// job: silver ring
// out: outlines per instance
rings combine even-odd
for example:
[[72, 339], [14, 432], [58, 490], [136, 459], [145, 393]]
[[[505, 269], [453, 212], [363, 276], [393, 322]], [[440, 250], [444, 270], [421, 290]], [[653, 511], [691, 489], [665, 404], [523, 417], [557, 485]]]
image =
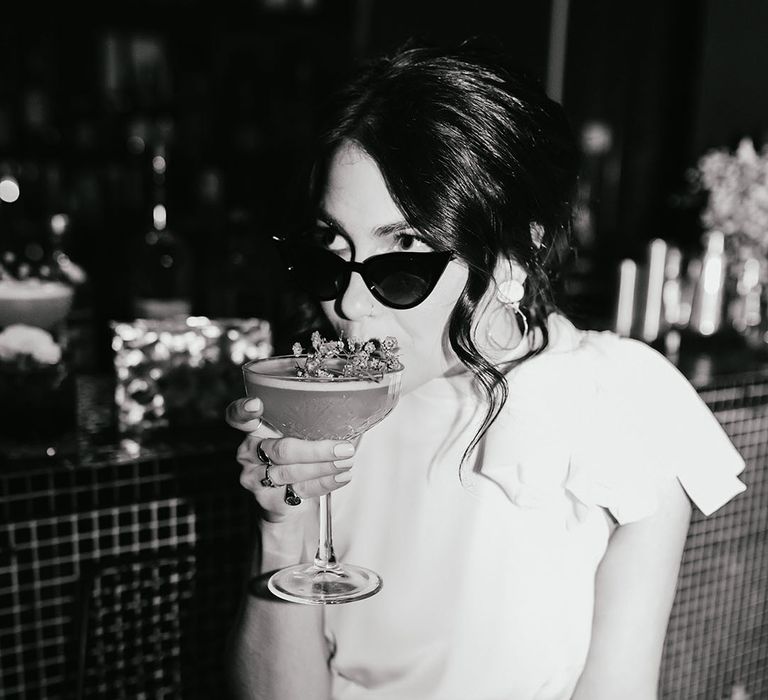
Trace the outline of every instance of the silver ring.
[[302, 500], [294, 490], [291, 484], [286, 484], [284, 502], [288, 505], [292, 506], [296, 506], [300, 504]]
[[271, 465], [267, 465], [265, 469], [265, 473], [264, 477], [260, 481], [261, 485], [265, 487], [274, 488], [280, 485], [273, 482], [270, 476], [269, 472]]
[[260, 462], [262, 462], [265, 466], [265, 476], [260, 480], [261, 486], [272, 488], [280, 486], [272, 481], [269, 471], [273, 464], [271, 460], [262, 449], [262, 442], [259, 442], [256, 447], [256, 455]]

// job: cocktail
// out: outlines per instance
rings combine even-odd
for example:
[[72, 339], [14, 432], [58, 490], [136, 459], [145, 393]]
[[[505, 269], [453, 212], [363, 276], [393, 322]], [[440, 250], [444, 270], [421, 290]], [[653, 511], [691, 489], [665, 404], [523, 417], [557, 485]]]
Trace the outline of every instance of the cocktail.
[[[306, 356], [291, 355], [251, 361], [242, 367], [247, 396], [260, 398], [264, 407], [264, 420], [282, 435], [311, 440], [326, 439], [353, 440], [385, 418], [395, 406], [399, 397], [402, 366], [398, 365], [367, 376], [345, 376], [342, 372], [342, 360], [325, 362], [326, 376], [297, 376], [297, 362], [306, 361]], [[329, 493], [320, 498], [320, 523], [318, 548], [313, 562], [299, 564], [279, 570], [270, 577], [268, 587], [278, 597], [295, 602], [319, 604], [343, 603], [370, 597], [381, 588], [382, 582], [379, 574], [360, 566], [339, 563], [335, 558], [332, 540], [331, 497]]]

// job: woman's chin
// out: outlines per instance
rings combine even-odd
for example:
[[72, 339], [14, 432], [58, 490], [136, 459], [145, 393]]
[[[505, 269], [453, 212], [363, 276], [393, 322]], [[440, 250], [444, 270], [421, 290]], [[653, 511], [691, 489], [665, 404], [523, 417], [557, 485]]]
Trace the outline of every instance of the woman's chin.
[[401, 387], [401, 394], [406, 394], [415, 391], [431, 381], [441, 379], [445, 380], [466, 374], [468, 370], [459, 363], [450, 367], [443, 368], [443, 371], [434, 373], [420, 372], [408, 373], [408, 364], [404, 361], [403, 363], [405, 367]]

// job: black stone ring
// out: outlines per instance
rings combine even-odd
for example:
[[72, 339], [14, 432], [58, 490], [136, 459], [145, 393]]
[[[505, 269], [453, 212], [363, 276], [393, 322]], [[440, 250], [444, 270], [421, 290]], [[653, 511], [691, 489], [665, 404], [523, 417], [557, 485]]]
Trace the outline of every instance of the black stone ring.
[[296, 506], [300, 504], [303, 501], [293, 489], [291, 484], [286, 484], [286, 487], [284, 501], [287, 505]]

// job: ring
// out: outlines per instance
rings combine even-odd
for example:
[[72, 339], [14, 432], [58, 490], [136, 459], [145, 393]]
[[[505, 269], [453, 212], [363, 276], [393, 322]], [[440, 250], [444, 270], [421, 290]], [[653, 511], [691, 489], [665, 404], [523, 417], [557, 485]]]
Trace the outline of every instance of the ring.
[[273, 488], [279, 486], [279, 485], [273, 482], [270, 476], [269, 472], [271, 465], [267, 465], [265, 469], [265, 473], [264, 477], [260, 480], [260, 484], [265, 487]]
[[261, 442], [258, 442], [256, 449], [256, 455], [260, 462], [262, 462], [265, 466], [265, 476], [260, 480], [261, 486], [273, 488], [279, 486], [271, 480], [269, 471], [273, 464], [271, 460], [262, 449]]
[[303, 501], [293, 489], [291, 484], [286, 484], [286, 487], [284, 501], [287, 505], [296, 506], [300, 504]]

